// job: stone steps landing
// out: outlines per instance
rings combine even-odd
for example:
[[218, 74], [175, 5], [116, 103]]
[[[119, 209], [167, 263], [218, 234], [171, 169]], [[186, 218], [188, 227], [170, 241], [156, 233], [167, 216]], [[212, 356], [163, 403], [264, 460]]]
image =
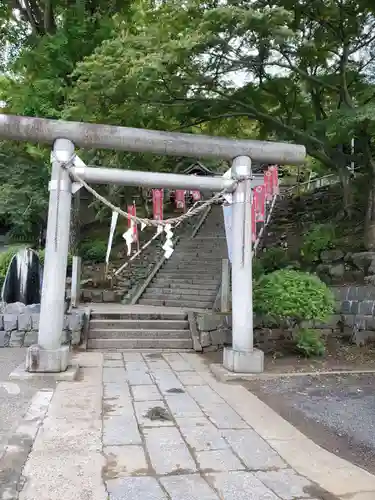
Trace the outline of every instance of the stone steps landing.
[[173, 311], [153, 313], [151, 307], [150, 311], [138, 312], [125, 312], [105, 310], [93, 312], [90, 319], [87, 347], [91, 349], [115, 350], [138, 349], [193, 349], [193, 344], [186, 313], [181, 311], [171, 312]]

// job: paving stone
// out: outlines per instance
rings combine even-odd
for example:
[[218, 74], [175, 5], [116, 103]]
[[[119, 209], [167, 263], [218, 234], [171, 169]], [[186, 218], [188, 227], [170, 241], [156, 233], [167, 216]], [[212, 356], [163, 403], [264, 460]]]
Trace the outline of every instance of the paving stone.
[[107, 488], [109, 495], [109, 500], [167, 500], [167, 497], [154, 477], [128, 477], [126, 478], [122, 478], [110, 480], [107, 481]]
[[255, 476], [262, 481], [265, 485], [279, 496], [283, 500], [293, 500], [297, 499], [310, 498], [309, 487], [311, 492], [314, 485], [304, 477], [299, 475], [293, 469], [281, 469], [283, 470], [271, 471], [260, 471], [255, 473]]
[[177, 372], [186, 371], [194, 371], [194, 369], [179, 355], [181, 354], [167, 354], [167, 353], [163, 355], [164, 359], [168, 362], [172, 369], [173, 370]]
[[153, 374], [155, 381], [163, 395], [170, 394], [168, 391], [172, 389], [180, 389], [184, 390], [184, 389], [181, 383], [172, 371], [160, 370], [155, 370]]
[[189, 475], [175, 476], [164, 477], [160, 479], [161, 484], [166, 490], [172, 500], [218, 500], [219, 497], [216, 494], [203, 478], [197, 474], [193, 474]]
[[166, 395], [165, 398], [173, 416], [182, 418], [187, 417], [205, 417], [202, 411], [196, 402], [189, 395], [185, 393], [180, 394]]
[[113, 479], [117, 477], [121, 477], [135, 475], [147, 475], [149, 472], [144, 450], [142, 446], [132, 445], [127, 446], [109, 446], [103, 448], [103, 452], [106, 458], [107, 463], [103, 471], [104, 477], [106, 479]]
[[249, 427], [246, 423], [227, 403], [215, 404], [211, 404], [209, 403], [202, 405], [202, 409], [212, 422], [215, 425], [220, 429], [248, 429]]
[[124, 369], [124, 364], [122, 359], [120, 358], [118, 359], [104, 359], [103, 366], [106, 368], [120, 368]]
[[194, 451], [217, 450], [228, 448], [229, 446], [227, 442], [223, 438], [220, 431], [205, 417], [201, 418], [177, 418], [177, 424], [184, 438], [188, 444]]
[[137, 371], [139, 370], [144, 372], [148, 372], [148, 367], [144, 360], [136, 360], [132, 361], [127, 361], [125, 362], [125, 366], [126, 370], [131, 371]]
[[122, 360], [123, 358], [123, 357], [122, 353], [108, 352], [110, 353], [105, 353], [103, 354], [104, 358], [104, 360]]
[[186, 445], [177, 429], [173, 427], [163, 427], [159, 428], [148, 428], [144, 429], [144, 435], [146, 443], [146, 447], [150, 457], [151, 463], [156, 473], [162, 475], [174, 473], [187, 473], [196, 472], [196, 465], [192, 458]]
[[[171, 426], [175, 425], [172, 416], [170, 413], [163, 400], [157, 401], [140, 401], [134, 403], [136, 413], [139, 425], [146, 427], [152, 427]], [[170, 416], [170, 420], [165, 420], [155, 417], [159, 413], [158, 409], [162, 409], [165, 411], [165, 415]], [[145, 416], [149, 413], [152, 417]]]
[[103, 442], [104, 446], [137, 444], [142, 444], [135, 415], [127, 411], [125, 414], [117, 415], [110, 415], [103, 418]]
[[121, 354], [125, 362], [130, 362], [143, 361], [143, 358], [141, 353], [131, 352], [125, 352]]
[[206, 478], [218, 491], [220, 499], [231, 500], [281, 500], [258, 479], [250, 472], [233, 471], [231, 472], [211, 474], [206, 477]]
[[107, 367], [103, 368], [103, 382], [106, 383], [117, 383], [123, 381], [127, 381], [127, 375], [125, 369], [120, 367], [110, 368], [105, 368]]
[[121, 399], [130, 400], [131, 398], [128, 383], [124, 381], [120, 383], [103, 383], [103, 399], [113, 399], [111, 400]]
[[159, 370], [165, 370], [171, 372], [171, 369], [167, 362], [163, 359], [158, 359], [146, 358], [147, 363], [149, 368], [152, 372]]
[[140, 370], [133, 370], [129, 371], [127, 370], [126, 372], [129, 384], [132, 386], [135, 385], [151, 385], [153, 382], [149, 374], [144, 371]]
[[202, 386], [192, 386], [187, 388], [187, 392], [196, 400], [199, 405], [210, 404], [218, 404], [226, 402], [211, 388], [207, 385]]
[[192, 386], [201, 386], [206, 384], [206, 383], [202, 377], [198, 374], [194, 372], [188, 372], [182, 371], [177, 374], [179, 378], [183, 385]]
[[230, 447], [226, 449], [219, 450], [201, 451], [196, 453], [196, 459], [198, 463], [199, 469], [204, 472], [221, 471], [239, 470], [243, 470], [246, 468], [244, 466], [231, 450]]
[[222, 431], [222, 434], [234, 451], [250, 470], [265, 470], [275, 468], [285, 468], [286, 464], [276, 452], [252, 429], [245, 430], [226, 430]]
[[135, 401], [153, 401], [160, 400], [161, 396], [161, 395], [156, 385], [134, 385], [136, 386], [132, 386], [133, 397]]

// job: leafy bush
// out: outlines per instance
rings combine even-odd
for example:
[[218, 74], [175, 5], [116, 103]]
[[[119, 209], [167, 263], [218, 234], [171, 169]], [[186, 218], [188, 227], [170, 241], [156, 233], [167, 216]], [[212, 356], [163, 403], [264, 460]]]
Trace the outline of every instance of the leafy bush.
[[0, 275], [3, 279], [4, 280], [10, 263], [14, 255], [17, 253], [18, 249], [17, 247], [11, 247], [6, 251], [2, 253], [0, 253]]
[[304, 236], [300, 250], [300, 254], [304, 262], [311, 264], [319, 260], [321, 252], [334, 247], [335, 235], [334, 227], [330, 224], [316, 224]]
[[257, 313], [267, 316], [279, 321], [285, 320], [295, 325], [299, 325], [302, 321], [317, 320], [323, 321], [327, 316], [333, 312], [334, 299], [332, 294], [328, 287], [316, 276], [311, 274], [289, 269], [284, 269], [263, 276], [258, 283], [254, 291], [254, 308]]
[[84, 241], [80, 246], [80, 255], [84, 261], [90, 261], [96, 263], [104, 262], [106, 254], [107, 248], [107, 242], [102, 240], [95, 240], [91, 241]]
[[307, 357], [316, 356], [323, 356], [325, 352], [325, 347], [324, 343], [321, 339], [319, 331], [311, 329], [298, 329], [294, 335], [294, 340], [296, 344], [297, 349]]
[[261, 254], [260, 261], [265, 273], [269, 273], [282, 268], [286, 267], [288, 263], [288, 255], [286, 250], [282, 247], [271, 247]]
[[253, 280], [255, 281], [259, 280], [264, 273], [264, 269], [260, 260], [254, 258], [252, 264], [252, 272]]

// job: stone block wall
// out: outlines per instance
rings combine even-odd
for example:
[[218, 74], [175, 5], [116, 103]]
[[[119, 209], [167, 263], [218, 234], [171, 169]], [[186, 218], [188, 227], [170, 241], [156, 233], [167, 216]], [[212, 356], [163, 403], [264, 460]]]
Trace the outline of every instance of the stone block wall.
[[[0, 316], [0, 347], [27, 347], [37, 343], [39, 324], [40, 308], [39, 304], [28, 306], [18, 303], [14, 304], [8, 304], [4, 307]], [[61, 337], [61, 344], [66, 345], [76, 345], [80, 344], [84, 323], [84, 312], [72, 311], [74, 312], [64, 315], [64, 328]]]

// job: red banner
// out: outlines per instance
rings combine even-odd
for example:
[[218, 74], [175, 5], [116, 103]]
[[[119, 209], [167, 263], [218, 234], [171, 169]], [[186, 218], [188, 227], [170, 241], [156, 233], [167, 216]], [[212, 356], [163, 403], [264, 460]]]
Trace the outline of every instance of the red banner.
[[265, 197], [267, 202], [268, 201], [272, 200], [273, 192], [273, 178], [272, 171], [268, 170], [264, 172]]
[[253, 244], [256, 240], [257, 235], [256, 218], [256, 214], [255, 199], [256, 198], [252, 197], [251, 212], [251, 220], [252, 240]]
[[[137, 223], [134, 221], [129, 217], [128, 220], [128, 228], [132, 228], [133, 241], [135, 242], [138, 241], [138, 230]], [[128, 213], [133, 216], [136, 216], [136, 206], [134, 203], [133, 205], [129, 205], [127, 209]]]
[[152, 190], [153, 200], [153, 219], [156, 220], [163, 220], [163, 206], [164, 190], [162, 189], [154, 189]]
[[191, 194], [194, 202], [199, 201], [201, 199], [201, 195], [200, 191], [196, 190], [192, 191], [191, 190]]
[[256, 222], [264, 222], [265, 218], [265, 185], [260, 185], [262, 186], [257, 186], [253, 191], [253, 197], [255, 208], [255, 212]]
[[185, 190], [176, 190], [175, 193], [175, 198], [176, 208], [185, 210]]
[[278, 170], [278, 166], [276, 165], [274, 165], [270, 167], [269, 170], [271, 172], [273, 181], [272, 183], [273, 191], [272, 190], [273, 195], [279, 194], [279, 187]]

